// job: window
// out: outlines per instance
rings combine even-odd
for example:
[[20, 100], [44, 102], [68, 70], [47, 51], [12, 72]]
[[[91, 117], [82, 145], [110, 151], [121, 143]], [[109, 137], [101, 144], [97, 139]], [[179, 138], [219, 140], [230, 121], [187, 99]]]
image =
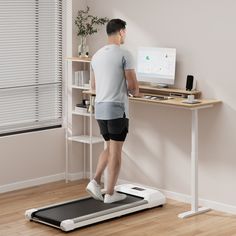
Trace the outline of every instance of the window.
[[51, 127], [61, 126], [62, 122], [62, 0], [0, 0], [0, 135]]

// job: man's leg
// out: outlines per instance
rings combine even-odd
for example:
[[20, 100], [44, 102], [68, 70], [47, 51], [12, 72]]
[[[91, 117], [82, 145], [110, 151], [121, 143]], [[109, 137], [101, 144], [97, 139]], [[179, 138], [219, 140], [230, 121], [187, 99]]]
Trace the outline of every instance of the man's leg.
[[101, 177], [108, 163], [108, 158], [110, 150], [110, 141], [106, 141], [106, 149], [103, 150], [99, 157], [98, 163], [97, 166], [95, 176], [94, 178], [99, 185], [100, 185], [101, 181]]
[[114, 192], [114, 187], [117, 181], [120, 170], [121, 164], [121, 159], [122, 147], [124, 142], [122, 141], [118, 141], [110, 140], [109, 154], [108, 165], [108, 183], [107, 194], [112, 195]]
[[110, 147], [109, 141], [106, 141], [107, 146], [106, 149], [103, 150], [99, 157], [98, 164], [97, 163], [96, 173], [94, 179], [90, 181], [86, 188], [87, 191], [94, 199], [103, 201], [104, 200], [102, 195], [100, 183], [101, 183], [101, 177], [108, 163], [109, 149], [109, 145]]

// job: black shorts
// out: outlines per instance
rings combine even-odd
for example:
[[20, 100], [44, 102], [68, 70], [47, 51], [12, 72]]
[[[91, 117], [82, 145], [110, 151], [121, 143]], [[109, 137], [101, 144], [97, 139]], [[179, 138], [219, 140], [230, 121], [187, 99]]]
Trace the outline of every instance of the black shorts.
[[114, 119], [110, 120], [97, 120], [98, 124], [100, 128], [100, 132], [103, 137], [105, 140], [106, 141], [112, 140], [119, 141], [125, 141], [128, 132], [129, 124], [129, 119], [126, 118], [125, 113], [123, 118]]

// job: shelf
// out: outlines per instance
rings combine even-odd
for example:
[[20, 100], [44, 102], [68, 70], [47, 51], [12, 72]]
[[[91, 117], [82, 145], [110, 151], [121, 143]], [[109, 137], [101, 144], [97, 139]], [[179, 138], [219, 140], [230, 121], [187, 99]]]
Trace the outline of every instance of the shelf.
[[72, 111], [72, 114], [75, 115], [85, 116], [89, 117], [90, 115], [94, 116], [94, 113], [90, 114], [90, 113], [86, 111], [82, 112]]
[[[90, 140], [90, 136], [86, 135], [83, 135], [79, 136], [74, 136], [67, 139], [69, 140], [82, 143], [89, 144], [90, 144]], [[93, 136], [92, 138], [92, 142], [91, 143], [94, 144], [99, 143], [103, 143], [104, 141], [102, 137], [97, 137]]]
[[66, 58], [66, 60], [76, 62], [81, 62], [90, 63], [91, 62], [91, 58], [83, 57], [79, 58], [81, 57], [69, 57], [71, 58]]
[[72, 88], [76, 89], [89, 90], [91, 89], [89, 87], [85, 87], [81, 86], [72, 85]]

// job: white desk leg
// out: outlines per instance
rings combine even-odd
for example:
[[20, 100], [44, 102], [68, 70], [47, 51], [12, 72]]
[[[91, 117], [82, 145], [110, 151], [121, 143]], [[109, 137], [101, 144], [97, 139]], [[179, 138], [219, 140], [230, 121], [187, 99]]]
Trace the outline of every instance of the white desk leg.
[[185, 212], [178, 215], [179, 218], [185, 218], [189, 217], [206, 212], [210, 210], [210, 208], [202, 207], [203, 208], [198, 208], [198, 110], [196, 109], [197, 110], [192, 110], [192, 125], [191, 144], [191, 193], [192, 197], [191, 202], [191, 211]]

